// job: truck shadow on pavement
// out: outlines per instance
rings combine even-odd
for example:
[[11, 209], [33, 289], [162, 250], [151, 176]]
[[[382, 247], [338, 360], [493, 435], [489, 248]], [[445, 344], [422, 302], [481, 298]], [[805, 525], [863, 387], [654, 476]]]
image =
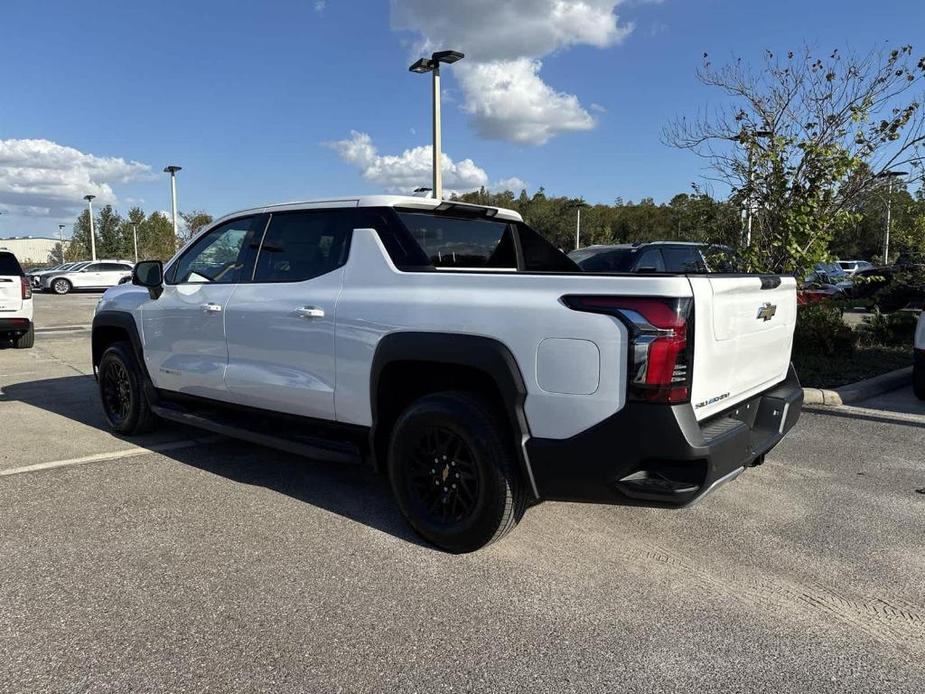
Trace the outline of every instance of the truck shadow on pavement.
[[[164, 421], [155, 433], [135, 438], [118, 437], [128, 445], [148, 448], [152, 453], [239, 483], [263, 487], [421, 546], [430, 547], [415, 535], [398, 511], [386, 478], [361, 465], [318, 461], [184, 427]], [[72, 376], [2, 385], [0, 403], [19, 402], [61, 416], [111, 435], [100, 407], [96, 383], [91, 376]], [[214, 442], [180, 448], [158, 450], [162, 444], [188, 439], [208, 438]], [[83, 451], [74, 455], [91, 455], [99, 451]]]

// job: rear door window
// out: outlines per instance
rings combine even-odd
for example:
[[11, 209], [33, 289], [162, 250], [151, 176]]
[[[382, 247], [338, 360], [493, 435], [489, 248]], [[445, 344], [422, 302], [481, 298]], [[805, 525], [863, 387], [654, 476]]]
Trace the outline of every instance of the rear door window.
[[351, 227], [350, 213], [339, 210], [309, 210], [273, 214], [259, 249], [253, 278], [253, 282], [299, 282], [323, 275], [345, 264]]

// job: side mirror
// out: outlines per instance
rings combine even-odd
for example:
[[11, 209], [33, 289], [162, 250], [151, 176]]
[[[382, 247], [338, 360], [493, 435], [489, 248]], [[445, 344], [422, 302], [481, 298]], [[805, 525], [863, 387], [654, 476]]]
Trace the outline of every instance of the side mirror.
[[152, 299], [158, 299], [163, 290], [163, 265], [161, 261], [157, 260], [151, 261], [142, 261], [136, 264], [132, 273], [132, 284], [147, 288]]

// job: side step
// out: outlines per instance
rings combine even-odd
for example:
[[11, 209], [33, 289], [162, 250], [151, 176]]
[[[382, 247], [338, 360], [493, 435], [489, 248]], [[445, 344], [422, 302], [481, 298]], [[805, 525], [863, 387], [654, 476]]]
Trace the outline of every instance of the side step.
[[219, 434], [318, 460], [334, 462], [361, 462], [363, 458], [359, 445], [345, 441], [336, 441], [292, 431], [294, 425], [281, 422], [275, 422], [268, 418], [255, 420], [252, 416], [217, 410], [188, 410], [173, 403], [151, 404], [152, 411], [161, 418]]

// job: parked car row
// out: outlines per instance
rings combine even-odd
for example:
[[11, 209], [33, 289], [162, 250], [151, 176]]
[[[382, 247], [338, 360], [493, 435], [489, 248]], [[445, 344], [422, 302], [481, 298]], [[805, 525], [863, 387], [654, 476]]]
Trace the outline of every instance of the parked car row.
[[602, 245], [594, 245], [573, 251], [567, 255], [585, 272], [676, 273], [694, 272], [729, 273], [742, 272], [743, 264], [734, 250], [726, 246], [691, 242], [654, 241], [645, 243]]
[[105, 289], [119, 284], [129, 279], [133, 269], [133, 263], [126, 260], [103, 259], [94, 261], [82, 261], [63, 264], [53, 268], [32, 272], [28, 276], [33, 289], [61, 294], [66, 294], [76, 289]]

